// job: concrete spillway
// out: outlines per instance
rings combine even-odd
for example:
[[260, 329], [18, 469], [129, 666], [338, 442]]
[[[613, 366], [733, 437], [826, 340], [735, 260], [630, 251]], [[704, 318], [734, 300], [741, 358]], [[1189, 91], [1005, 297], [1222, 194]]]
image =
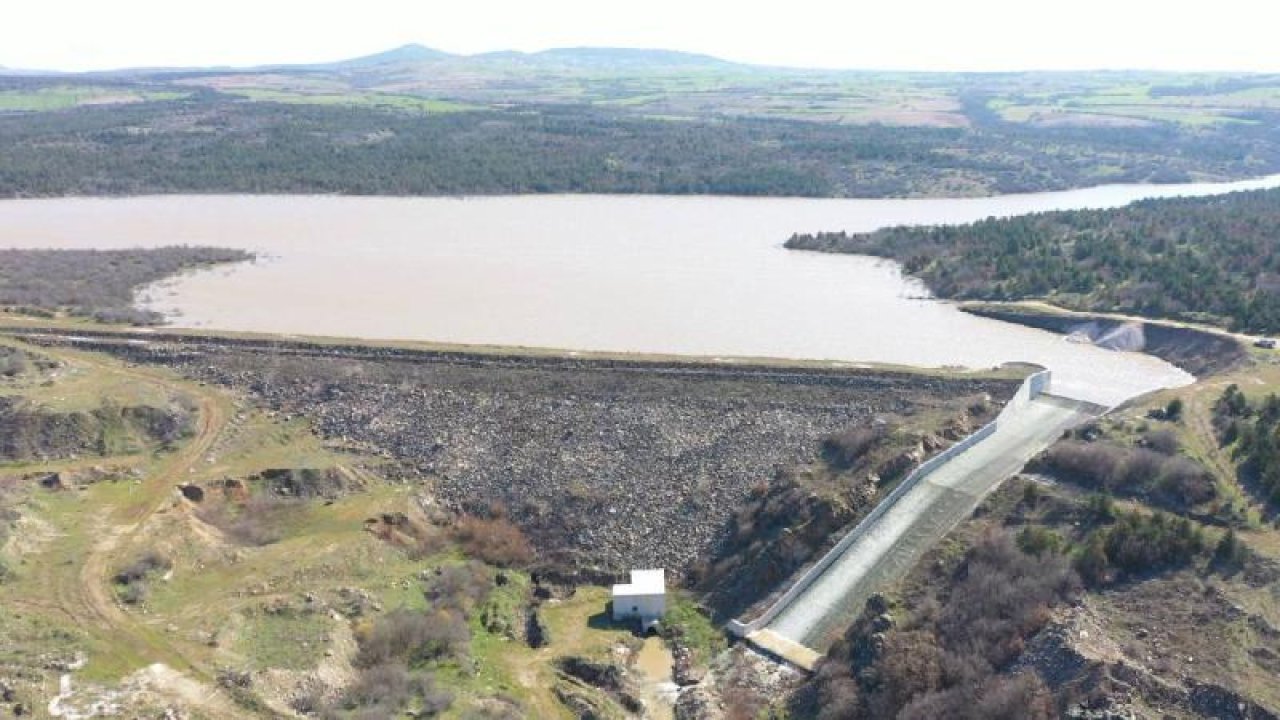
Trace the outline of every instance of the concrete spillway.
[[1098, 405], [1047, 395], [1014, 399], [992, 429], [939, 463], [884, 501], [884, 506], [857, 526], [826, 558], [797, 581], [796, 586], [754, 623], [730, 626], [758, 646], [797, 665], [810, 669], [843, 628], [856, 618], [870, 595], [903, 576], [923, 553], [972, 512], [983, 498], [1071, 427], [1102, 412]]

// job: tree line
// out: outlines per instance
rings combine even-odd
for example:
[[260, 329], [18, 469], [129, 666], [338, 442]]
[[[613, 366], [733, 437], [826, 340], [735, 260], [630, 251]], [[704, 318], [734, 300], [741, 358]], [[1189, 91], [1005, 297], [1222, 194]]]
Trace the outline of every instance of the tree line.
[[718, 116], [672, 119], [582, 105], [520, 105], [509, 108], [434, 114], [358, 106], [296, 105], [240, 99], [194, 87], [182, 100], [76, 108], [53, 112], [0, 114], [0, 197], [194, 192], [426, 195], [533, 193], [634, 193], [858, 197], [943, 195], [962, 187], [966, 192], [1005, 193], [1072, 188], [1107, 182], [1180, 182], [1195, 176], [1240, 177], [1280, 169], [1280, 114], [1226, 128], [1189, 131], [1174, 125], [1133, 128], [1050, 128], [991, 122], [963, 128], [856, 126], [782, 119]]

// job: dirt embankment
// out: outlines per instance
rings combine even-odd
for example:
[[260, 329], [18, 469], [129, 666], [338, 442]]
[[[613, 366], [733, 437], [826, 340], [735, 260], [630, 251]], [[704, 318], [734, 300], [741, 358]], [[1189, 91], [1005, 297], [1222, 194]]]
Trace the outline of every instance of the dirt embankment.
[[11, 397], [0, 397], [0, 459], [17, 461], [30, 460], [51, 460], [90, 455], [104, 455], [139, 449], [148, 445], [171, 443], [190, 433], [193, 420], [189, 411], [178, 407], [161, 408], [145, 406], [116, 407], [106, 406], [83, 412], [53, 412]]
[[1147, 321], [1128, 321], [1104, 316], [1076, 314], [1058, 314], [999, 305], [971, 305], [962, 307], [964, 311], [979, 316], [1041, 329], [1064, 335], [1082, 333], [1094, 340], [1112, 335], [1129, 325], [1140, 334], [1141, 344], [1132, 348], [1160, 358], [1198, 377], [1221, 373], [1237, 367], [1247, 360], [1248, 353], [1239, 341], [1224, 335], [1202, 330]]
[[544, 560], [598, 578], [632, 567], [657, 566], [680, 572], [696, 559], [712, 556], [728, 536], [730, 519], [755, 487], [777, 476], [780, 469], [807, 465], [818, 459], [823, 437], [882, 415], [910, 417], [959, 398], [987, 394], [1002, 400], [1012, 394], [1016, 381], [944, 378], [882, 371], [503, 355], [279, 342], [230, 341], [168, 337], [143, 344], [104, 341], [80, 346], [125, 356], [133, 361], [168, 365], [202, 380], [245, 390], [279, 412], [307, 416], [328, 441], [381, 453], [398, 460], [408, 476], [420, 478], [445, 509], [474, 512], [498, 504], [533, 540]]

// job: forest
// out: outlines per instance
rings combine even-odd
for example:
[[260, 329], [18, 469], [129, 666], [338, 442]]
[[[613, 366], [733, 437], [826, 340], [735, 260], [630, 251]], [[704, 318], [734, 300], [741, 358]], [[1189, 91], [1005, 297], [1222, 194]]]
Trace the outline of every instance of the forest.
[[1045, 299], [1068, 309], [1125, 313], [1215, 324], [1237, 331], [1267, 333], [1280, 331], [1280, 206], [1280, 190], [1264, 190], [1209, 197], [1146, 200], [1118, 209], [1048, 212], [956, 226], [895, 227], [868, 234], [825, 233], [792, 235], [788, 248], [876, 255], [900, 261], [908, 273], [922, 278], [937, 295], [945, 298], [995, 300]]
[[[400, 195], [547, 193], [634, 193], [849, 197], [976, 195], [1063, 189], [1115, 182], [1184, 182], [1196, 178], [1239, 178], [1280, 169], [1280, 125], [1269, 110], [1257, 110], [1252, 121], [1193, 130], [1174, 124], [1111, 128], [1049, 127], [1001, 121], [980, 97], [965, 103], [969, 127], [852, 125], [756, 115], [657, 116], [586, 104], [526, 104], [425, 113], [379, 106], [253, 101], [207, 88], [187, 88], [181, 98], [71, 107], [44, 112], [0, 112], [0, 197], [174, 193], [322, 193]], [[16, 92], [36, 97], [28, 79]], [[0, 79], [0, 92], [17, 81]]]

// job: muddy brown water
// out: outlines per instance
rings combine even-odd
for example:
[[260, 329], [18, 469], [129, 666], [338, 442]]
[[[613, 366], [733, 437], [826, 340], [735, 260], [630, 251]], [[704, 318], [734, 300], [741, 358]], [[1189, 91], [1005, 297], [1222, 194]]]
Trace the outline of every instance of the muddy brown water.
[[654, 634], [645, 638], [644, 643], [637, 656], [635, 667], [639, 672], [648, 704], [646, 715], [650, 720], [671, 720], [674, 716], [674, 701], [678, 693], [673, 678], [674, 657], [662, 639]]
[[968, 199], [832, 200], [641, 196], [537, 196], [462, 198], [363, 198], [320, 196], [157, 196], [121, 199], [0, 200], [0, 247], [107, 248], [200, 244], [245, 248], [262, 254], [258, 262], [191, 274], [145, 291], [143, 303], [172, 314], [179, 327], [596, 350], [723, 356], [759, 356], [984, 368], [1008, 361], [1029, 361], [1052, 367], [1061, 392], [1109, 404], [1150, 389], [1187, 383], [1190, 376], [1156, 359], [1070, 343], [1052, 334], [963, 314], [947, 303], [927, 299], [928, 290], [885, 260], [787, 251], [781, 245], [794, 231], [865, 231], [888, 225], [956, 222], [1049, 209], [1114, 206], [1153, 195], [1202, 194], [1280, 184], [1279, 177], [1222, 185], [1114, 186], [1067, 192]]

